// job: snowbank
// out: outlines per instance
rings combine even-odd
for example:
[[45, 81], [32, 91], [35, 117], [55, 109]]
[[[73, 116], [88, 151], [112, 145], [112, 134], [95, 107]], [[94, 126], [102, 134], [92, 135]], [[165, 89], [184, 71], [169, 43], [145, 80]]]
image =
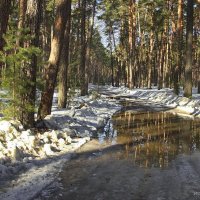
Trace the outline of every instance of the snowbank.
[[180, 95], [178, 96], [173, 93], [173, 89], [166, 88], [164, 89], [158, 90], [157, 88], [149, 89], [133, 89], [131, 90], [127, 88], [123, 87], [117, 88], [118, 87], [106, 86], [108, 87], [104, 87], [104, 89], [107, 93], [111, 93], [112, 94], [116, 97], [122, 97], [131, 99], [139, 99], [159, 104], [162, 106], [166, 106], [170, 108], [174, 109], [175, 112], [179, 112], [183, 114], [187, 114], [196, 117], [200, 117], [200, 94], [197, 94], [197, 89], [193, 87], [193, 96], [190, 98], [183, 97], [183, 89], [180, 89]]
[[[100, 129], [104, 127], [107, 121], [113, 113], [117, 111], [121, 106], [117, 105], [116, 100], [108, 100], [105, 95], [100, 96], [92, 94], [90, 96], [80, 97], [76, 97], [71, 105], [71, 109], [64, 109], [60, 110], [54, 107], [52, 114], [46, 117], [43, 124], [38, 124], [44, 126], [48, 129], [42, 133], [35, 132], [32, 130], [24, 130], [21, 124], [16, 121], [0, 121], [0, 199], [13, 200], [31, 199], [35, 196], [55, 180], [56, 176], [61, 169], [63, 165], [70, 157], [73, 152], [86, 142], [89, 141], [91, 136]], [[20, 177], [14, 180], [15, 175]]]
[[176, 109], [175, 111], [180, 113], [192, 115], [196, 117], [200, 117], [200, 94], [194, 94], [194, 95], [191, 99], [184, 97], [183, 98], [183, 93], [181, 90], [181, 94], [178, 96], [174, 94], [172, 89], [166, 89], [158, 90], [154, 89], [148, 90], [143, 89], [138, 90], [131, 90], [129, 93], [135, 97], [139, 99], [148, 100], [152, 102], [158, 103], [162, 105], [167, 106], [171, 108], [175, 108]]

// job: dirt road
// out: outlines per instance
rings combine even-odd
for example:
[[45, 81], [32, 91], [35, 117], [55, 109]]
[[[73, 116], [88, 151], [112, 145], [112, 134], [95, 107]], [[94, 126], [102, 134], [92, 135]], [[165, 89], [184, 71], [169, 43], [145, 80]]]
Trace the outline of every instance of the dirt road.
[[131, 158], [126, 155], [124, 147], [119, 145], [102, 149], [96, 141], [91, 141], [88, 145], [81, 149], [71, 162], [68, 163], [60, 175], [62, 186], [63, 188], [55, 191], [47, 198], [43, 197], [43, 199], [75, 200], [153, 200], [191, 200], [200, 199], [200, 155], [198, 152], [191, 155], [181, 155], [171, 162], [168, 168], [163, 169], [157, 168], [145, 168], [136, 165]]
[[[71, 161], [67, 163], [60, 175], [59, 183], [61, 187], [54, 188], [50, 194], [46, 195], [41, 195], [36, 199], [81, 200], [195, 200], [200, 199], [200, 155], [199, 151], [200, 145], [200, 129], [198, 123], [190, 122], [185, 127], [186, 121], [180, 121], [180, 119], [174, 123], [171, 121], [167, 122], [159, 116], [159, 121], [150, 119], [150, 123], [144, 116], [144, 110], [148, 110], [147, 104], [144, 106], [137, 104], [127, 107], [130, 110], [137, 109], [140, 107], [143, 114], [142, 116], [127, 116], [135, 123], [141, 124], [142, 128], [138, 129], [138, 125], [133, 127], [133, 131], [138, 130], [146, 131], [145, 127], [152, 131], [150, 134], [155, 134], [159, 126], [159, 131], [166, 132], [162, 138], [156, 137], [156, 141], [150, 141], [139, 144], [131, 143], [124, 143], [124, 140], [116, 140], [126, 133], [126, 127], [122, 134], [120, 133], [113, 139], [107, 138], [102, 141], [98, 139], [94, 139], [84, 146], [76, 153]], [[136, 158], [136, 153], [139, 158], [140, 163]], [[153, 128], [151, 124], [156, 122]], [[161, 125], [160, 120], [165, 122]]]
[[[200, 133], [198, 126], [191, 133], [187, 130], [183, 131], [184, 135], [175, 134], [170, 138], [163, 140], [156, 138], [160, 141], [155, 141], [143, 143], [135, 150], [136, 144], [123, 144], [124, 140], [112, 140], [108, 139], [101, 142], [97, 139], [94, 139], [84, 146], [76, 153], [71, 161], [67, 163], [60, 175], [60, 188], [54, 188], [52, 193], [47, 197], [41, 195], [38, 199], [79, 200], [195, 200], [200, 199], [200, 155], [199, 151]], [[183, 121], [181, 125], [176, 127], [181, 134], [180, 128], [187, 122]], [[167, 123], [172, 127], [174, 132], [174, 123]], [[194, 125], [189, 124], [188, 127], [193, 127]], [[120, 134], [116, 138], [121, 138]], [[136, 153], [138, 154], [136, 160]], [[160, 131], [166, 131], [162, 129]]]

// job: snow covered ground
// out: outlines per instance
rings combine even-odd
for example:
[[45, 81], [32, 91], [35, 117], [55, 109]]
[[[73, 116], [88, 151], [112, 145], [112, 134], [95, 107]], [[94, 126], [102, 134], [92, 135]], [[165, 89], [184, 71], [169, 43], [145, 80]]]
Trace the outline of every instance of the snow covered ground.
[[[127, 99], [134, 98], [152, 102], [163, 106], [167, 106], [173, 109], [173, 112], [177, 112], [195, 117], [200, 117], [200, 95], [196, 93], [196, 89], [191, 99], [184, 98], [182, 95], [178, 96], [174, 95], [172, 89], [163, 89], [158, 91], [156, 88], [152, 89], [136, 89], [130, 90], [124, 87], [119, 88], [108, 86], [103, 86], [99, 88], [90, 84], [90, 95], [83, 97], [75, 96], [68, 109], [57, 109], [56, 104], [54, 105], [52, 114], [46, 118], [44, 123], [47, 129], [42, 133], [36, 133], [31, 130], [24, 130], [21, 124], [15, 121], [0, 121], [0, 200], [21, 200], [34, 199], [40, 192], [53, 183], [65, 162], [69, 160], [74, 151], [89, 140], [92, 135], [105, 126], [107, 121], [115, 112], [121, 108], [116, 99], [122, 98]], [[56, 102], [56, 94], [53, 102]]]
[[[117, 104], [116, 100], [107, 99], [105, 95], [101, 95], [101, 98], [95, 91], [88, 96], [82, 97], [75, 97], [70, 105], [70, 108], [60, 110], [54, 105], [52, 114], [46, 117], [43, 125], [47, 128], [41, 133], [34, 132], [33, 130], [24, 130], [21, 124], [15, 121], [0, 121], [0, 200], [22, 200], [33, 199], [46, 187], [53, 183], [65, 162], [69, 160], [74, 151], [91, 139], [89, 138], [100, 129], [103, 129], [112, 114], [121, 108], [121, 106]], [[56, 101], [56, 94], [55, 96], [55, 103]]]
[[[130, 98], [135, 98], [143, 100], [146, 100], [151, 102], [158, 103], [161, 105], [166, 106], [173, 109], [173, 113], [174, 112], [184, 115], [189, 115], [195, 117], [200, 117], [200, 94], [197, 94], [197, 88], [193, 88], [193, 95], [190, 99], [185, 97], [183, 97], [183, 92], [182, 88], [180, 91], [180, 95], [178, 96], [174, 94], [172, 89], [167, 88], [159, 90], [156, 89], [158, 88], [148, 89], [136, 89], [130, 90], [126, 88], [122, 87], [119, 96], [122, 95], [126, 96]], [[116, 92], [120, 89], [118, 88], [115, 88], [111, 90]]]

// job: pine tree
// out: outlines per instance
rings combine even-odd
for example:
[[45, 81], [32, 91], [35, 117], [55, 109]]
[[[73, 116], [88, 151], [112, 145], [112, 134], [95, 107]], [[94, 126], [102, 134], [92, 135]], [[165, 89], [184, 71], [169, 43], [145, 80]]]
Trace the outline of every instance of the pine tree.
[[71, 21], [71, 0], [69, 0], [67, 14], [67, 21], [65, 33], [64, 37], [62, 50], [59, 65], [59, 79], [58, 88], [59, 92], [58, 99], [58, 104], [59, 108], [66, 108], [67, 98], [67, 84], [68, 74], [69, 56], [69, 45], [70, 39]]
[[1, 0], [0, 3], [0, 21], [1, 19], [0, 24], [0, 51], [3, 51], [4, 41], [3, 36], [6, 32], [8, 24], [9, 17], [11, 9], [11, 4], [12, 0]]
[[[23, 88], [23, 92], [22, 90], [20, 97], [21, 95], [20, 121], [21, 121], [25, 128], [30, 128], [34, 127], [34, 115], [35, 111], [36, 91], [36, 86], [37, 64], [37, 56], [33, 53], [30, 58], [30, 62], [23, 62], [21, 68], [21, 76], [23, 80], [22, 84]], [[28, 0], [26, 5], [25, 16], [24, 14], [25, 19], [25, 23], [24, 23], [27, 29], [29, 30], [29, 34], [32, 38], [28, 41], [26, 41], [23, 45], [24, 48], [28, 48], [31, 46], [35, 47], [39, 47], [39, 33], [40, 28], [41, 18], [40, 14], [42, 9], [42, 1], [38, 0]]]
[[192, 96], [192, 61], [192, 53], [193, 35], [193, 4], [194, 6], [193, 0], [187, 0], [187, 17], [186, 38], [186, 58], [185, 75], [184, 92], [184, 96], [189, 98], [190, 97]]
[[67, 15], [69, 0], [61, 0], [59, 1], [58, 1], [56, 6], [57, 6], [55, 22], [54, 23], [54, 30], [53, 37], [51, 45], [51, 50], [49, 58], [48, 63], [45, 67], [45, 80], [44, 91], [43, 89], [40, 105], [38, 111], [38, 120], [41, 120], [51, 113], [51, 110], [53, 97], [58, 71], [58, 69], [60, 58], [63, 42], [64, 35], [67, 19]]
[[80, 61], [81, 79], [81, 95], [83, 96], [88, 94], [87, 81], [86, 61], [86, 51], [87, 47], [86, 40], [86, 9], [87, 3], [86, 5], [86, 0], [82, 0], [81, 11], [81, 42]]
[[177, 60], [175, 68], [174, 77], [174, 93], [178, 95], [179, 93], [179, 79], [182, 63], [182, 49], [183, 37], [182, 39], [183, 31], [183, 0], [179, 0], [178, 3], [178, 14], [177, 29], [176, 33], [177, 37], [177, 43], [178, 48], [177, 49], [178, 51], [176, 57]]
[[[4, 38], [3, 37], [7, 30], [8, 23], [9, 17], [11, 10], [11, 4], [12, 0], [1, 0], [0, 3], [0, 55], [3, 51], [3, 48], [5, 44]], [[3, 64], [0, 60], [0, 84], [1, 82], [1, 77]]]

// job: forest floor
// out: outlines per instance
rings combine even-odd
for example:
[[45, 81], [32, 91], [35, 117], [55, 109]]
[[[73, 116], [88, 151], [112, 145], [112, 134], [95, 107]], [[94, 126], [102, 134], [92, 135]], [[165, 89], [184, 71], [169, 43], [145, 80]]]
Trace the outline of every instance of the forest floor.
[[[119, 158], [116, 159], [115, 152], [116, 147], [110, 148], [112, 144], [107, 144], [103, 146], [94, 140], [89, 142], [90, 138], [99, 132], [103, 132], [103, 128], [113, 113], [120, 109], [119, 100], [134, 100], [140, 102], [140, 109], [147, 111], [154, 111], [169, 110], [180, 115], [192, 118], [200, 116], [200, 96], [194, 93], [193, 98], [189, 99], [179, 96], [174, 95], [172, 90], [168, 89], [159, 90], [153, 89], [149, 90], [143, 89], [138, 89], [130, 90], [124, 87], [116, 88], [109, 86], [105, 86], [99, 87], [90, 85], [90, 96], [84, 97], [75, 97], [71, 104], [71, 108], [66, 110], [59, 110], [54, 106], [52, 114], [46, 120], [46, 124], [49, 129], [59, 129], [73, 132], [75, 138], [72, 137], [72, 141], [61, 152], [55, 152], [51, 155], [46, 154], [42, 159], [38, 159], [18, 161], [11, 165], [5, 165], [1, 164], [2, 170], [0, 176], [4, 171], [4, 176], [0, 183], [0, 200], [52, 199], [122, 199], [187, 199], [188, 195], [188, 190], [191, 186], [190, 197], [196, 199], [200, 198], [200, 191], [196, 184], [200, 184], [198, 170], [200, 166], [200, 158], [198, 154], [195, 154], [191, 157], [183, 156], [178, 158], [176, 162], [172, 163], [172, 167], [168, 170], [155, 170], [142, 169], [135, 167], [131, 174], [127, 173], [128, 169], [133, 167], [129, 161], [118, 162]], [[68, 181], [71, 176], [72, 181], [77, 180], [83, 184], [78, 187], [70, 186], [71, 182]], [[110, 188], [110, 184], [118, 185], [112, 194], [115, 198], [109, 195]], [[163, 195], [163, 190], [159, 189], [164, 187], [165, 182], [168, 185], [169, 193]], [[65, 196], [67, 193], [62, 191], [64, 181], [64, 186], [69, 186], [69, 196]], [[177, 198], [169, 194], [174, 192], [176, 186], [178, 187]], [[151, 190], [149, 194], [143, 191], [149, 191], [148, 187], [154, 183], [155, 188]], [[134, 191], [139, 188], [139, 193], [133, 198]], [[124, 194], [124, 190], [128, 192], [126, 198], [122, 198]], [[89, 143], [80, 148], [85, 142]], [[183, 192], [187, 186], [187, 193]], [[114, 179], [110, 176], [115, 173]], [[73, 192], [78, 190], [77, 195]], [[156, 192], [160, 195], [155, 196]], [[128, 177], [136, 177], [133, 179]], [[127, 183], [123, 183], [126, 179]], [[66, 162], [72, 159], [72, 161]]]

